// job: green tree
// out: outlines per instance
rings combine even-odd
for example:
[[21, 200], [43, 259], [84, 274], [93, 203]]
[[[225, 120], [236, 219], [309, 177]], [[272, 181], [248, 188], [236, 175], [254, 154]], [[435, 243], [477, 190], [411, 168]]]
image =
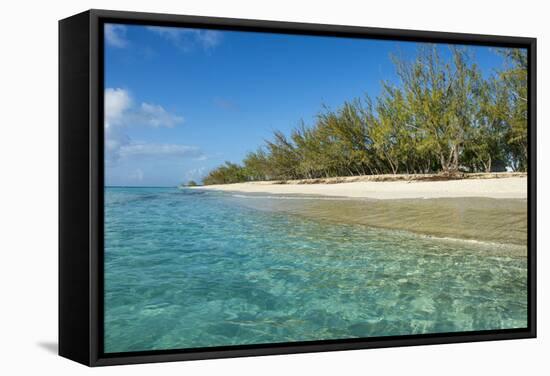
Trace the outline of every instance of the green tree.
[[501, 170], [507, 167], [522, 171], [527, 170], [527, 57], [523, 49], [504, 49], [496, 51], [504, 57], [504, 67], [493, 76], [484, 79], [475, 63], [470, 48], [450, 46], [447, 54], [435, 45], [422, 45], [413, 61], [392, 56], [400, 83], [392, 84], [383, 81], [381, 94], [373, 100], [369, 97], [348, 101], [335, 110], [323, 107], [312, 127], [302, 122], [287, 135], [275, 130], [272, 138], [254, 152], [248, 153], [241, 165], [228, 162], [210, 172], [204, 180], [204, 184], [225, 184], [243, 181], [333, 177], [371, 174], [428, 173], [438, 172], [453, 174], [459, 171], [471, 172]]
[[528, 135], [527, 131], [528, 119], [528, 61], [526, 49], [499, 49], [498, 53], [504, 57], [505, 61], [505, 68], [499, 72], [499, 78], [502, 85], [506, 91], [508, 99], [505, 106], [499, 107], [509, 125], [506, 141], [510, 151], [511, 157], [511, 166], [514, 170], [523, 171], [527, 171], [528, 151]]

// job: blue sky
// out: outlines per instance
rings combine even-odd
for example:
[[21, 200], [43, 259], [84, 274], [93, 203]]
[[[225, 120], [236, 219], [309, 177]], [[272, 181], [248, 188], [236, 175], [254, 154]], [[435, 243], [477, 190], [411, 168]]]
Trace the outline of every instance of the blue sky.
[[[336, 109], [345, 101], [367, 94], [374, 98], [379, 93], [381, 80], [398, 83], [389, 55], [396, 54], [412, 58], [418, 47], [416, 43], [327, 37], [290, 35], [108, 24], [105, 29], [105, 185], [141, 186], [173, 186], [192, 179], [198, 181], [212, 169], [226, 161], [240, 162], [247, 152], [254, 150], [277, 129], [287, 133], [302, 120], [307, 124], [312, 124], [323, 105]], [[487, 47], [471, 47], [483, 74], [487, 75], [502, 65], [502, 59]]]

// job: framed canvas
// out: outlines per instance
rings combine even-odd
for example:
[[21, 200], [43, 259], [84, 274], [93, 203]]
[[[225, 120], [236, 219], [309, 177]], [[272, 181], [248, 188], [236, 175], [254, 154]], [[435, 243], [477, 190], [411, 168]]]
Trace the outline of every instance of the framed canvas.
[[96, 10], [91, 10], [59, 21], [59, 354], [88, 366], [527, 338], [536, 337], [536, 39], [528, 38]]

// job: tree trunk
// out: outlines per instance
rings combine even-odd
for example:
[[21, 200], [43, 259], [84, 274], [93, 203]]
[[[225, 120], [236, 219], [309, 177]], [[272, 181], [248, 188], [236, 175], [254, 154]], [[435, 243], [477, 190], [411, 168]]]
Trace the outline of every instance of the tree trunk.
[[444, 152], [440, 153], [440, 159], [441, 167], [444, 172], [446, 172], [448, 171], [448, 167], [444, 153], [442, 153]]
[[452, 156], [452, 161], [451, 168], [452, 172], [456, 172], [458, 171], [459, 163], [459, 146], [458, 144], [453, 147]]
[[492, 163], [492, 159], [490, 155], [488, 158], [487, 164], [486, 162], [485, 167], [485, 172], [489, 173], [490, 171], [491, 173]]

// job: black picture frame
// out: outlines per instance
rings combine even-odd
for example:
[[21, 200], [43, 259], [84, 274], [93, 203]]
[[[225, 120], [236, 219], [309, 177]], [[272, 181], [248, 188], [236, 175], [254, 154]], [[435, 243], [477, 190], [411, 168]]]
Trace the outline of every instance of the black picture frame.
[[[528, 338], [536, 338], [536, 38], [468, 34], [299, 23], [100, 10], [90, 10], [59, 21], [59, 354], [80, 363], [91, 366], [280, 354], [421, 345]], [[528, 107], [528, 144], [529, 148], [528, 183], [528, 328], [514, 329], [334, 340], [258, 345], [249, 345], [104, 354], [103, 349], [103, 91], [103, 27], [105, 22], [167, 26], [174, 25], [186, 27], [310, 35], [339, 36], [344, 37], [524, 48], [528, 50]]]

